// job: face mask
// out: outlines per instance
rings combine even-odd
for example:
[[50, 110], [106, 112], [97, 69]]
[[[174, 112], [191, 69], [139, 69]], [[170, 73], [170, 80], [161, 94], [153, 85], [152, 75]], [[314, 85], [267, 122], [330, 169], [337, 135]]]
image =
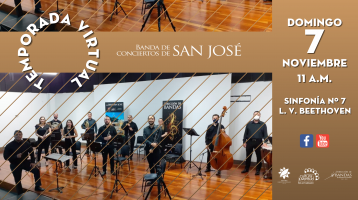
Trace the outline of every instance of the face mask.
[[218, 123], [218, 120], [214, 119], [213, 122], [214, 123]]
[[259, 120], [260, 118], [257, 114], [254, 118], [254, 120]]

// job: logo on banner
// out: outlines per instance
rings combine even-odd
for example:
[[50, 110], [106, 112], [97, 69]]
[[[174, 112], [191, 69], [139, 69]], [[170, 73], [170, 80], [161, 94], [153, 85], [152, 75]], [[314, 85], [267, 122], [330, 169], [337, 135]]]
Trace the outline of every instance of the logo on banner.
[[321, 148], [328, 148], [329, 146], [329, 135], [327, 134], [320, 134], [316, 135], [316, 147]]
[[300, 137], [300, 147], [303, 148], [312, 148], [313, 146], [313, 135], [311, 134], [301, 134]]
[[314, 184], [315, 181], [319, 180], [319, 175], [317, 171], [312, 168], [308, 168], [304, 170], [304, 175], [300, 175], [298, 182], [298, 184]]
[[282, 181], [281, 179], [278, 183], [286, 184], [291, 182], [287, 180], [285, 180], [289, 178], [289, 174], [290, 174], [288, 167], [287, 170], [284, 166], [281, 170], [280, 168], [280, 172], [278, 172], [280, 176], [280, 178], [284, 179]]
[[338, 171], [334, 172], [331, 174], [332, 175], [328, 177], [324, 180], [326, 180], [330, 178], [336, 178], [342, 180], [347, 180], [352, 178], [352, 172], [350, 171]]

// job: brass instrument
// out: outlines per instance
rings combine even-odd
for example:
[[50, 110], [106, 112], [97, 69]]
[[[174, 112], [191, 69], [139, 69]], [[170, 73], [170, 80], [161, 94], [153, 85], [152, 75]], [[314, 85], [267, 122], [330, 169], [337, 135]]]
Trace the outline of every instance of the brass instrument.
[[89, 123], [87, 119], [85, 122], [85, 127], [88, 128], [89, 128]]

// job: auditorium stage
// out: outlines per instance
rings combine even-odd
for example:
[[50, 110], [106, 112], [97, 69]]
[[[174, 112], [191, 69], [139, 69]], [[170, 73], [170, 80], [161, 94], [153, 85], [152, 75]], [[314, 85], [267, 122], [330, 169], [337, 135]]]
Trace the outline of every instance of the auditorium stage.
[[[216, 200], [221, 199], [238, 184], [238, 186], [224, 199], [231, 200], [243, 199], [251, 200], [256, 199], [260, 196], [259, 200], [272, 199], [272, 186], [270, 187], [272, 180], [266, 180], [254, 175], [255, 169], [245, 178], [245, 174], [240, 173], [244, 166], [236, 169], [238, 165], [234, 165], [232, 169], [228, 171], [222, 171], [221, 177], [214, 176], [202, 187], [201, 187], [210, 177], [215, 172], [207, 173], [203, 173], [209, 175], [202, 180], [198, 177], [194, 178], [190, 183], [191, 176], [197, 172], [197, 168], [192, 168], [188, 173], [184, 172], [179, 175], [182, 170], [179, 163], [166, 171], [164, 180], [169, 190], [172, 197], [178, 193], [175, 199], [188, 199], [193, 195], [192, 200], [199, 200], [205, 199], [214, 191], [208, 199]], [[108, 179], [100, 186], [102, 179], [100, 176], [94, 177], [86, 184], [82, 185], [87, 181], [94, 166], [94, 160], [85, 168], [84, 167], [89, 162], [91, 158], [86, 155], [83, 160], [82, 166], [78, 160], [78, 168], [70, 171], [65, 171], [59, 178], [59, 186], [62, 187], [66, 186], [61, 194], [57, 195], [56, 191], [50, 192], [48, 190], [56, 187], [56, 182], [55, 165], [50, 168], [53, 163], [45, 168], [45, 160], [41, 161], [42, 166], [40, 170], [43, 176], [41, 180], [43, 188], [48, 188], [43, 194], [49, 197], [63, 200], [78, 199], [84, 200], [87, 199], [93, 200], [98, 199], [110, 199], [109, 197], [113, 187], [115, 176], [109, 176], [109, 164], [106, 177]], [[139, 158], [135, 155], [130, 163], [132, 172], [125, 178], [128, 174], [128, 165], [124, 165], [120, 171], [119, 180], [125, 179], [121, 182], [129, 194], [127, 197], [122, 189], [118, 193], [114, 193], [113, 199], [131, 199], [129, 200], [143, 199], [141, 189], [143, 175], [145, 174], [148, 167], [147, 160], [142, 161], [143, 155]], [[10, 174], [9, 162], [6, 162], [1, 168], [0, 181]], [[33, 175], [27, 175], [22, 182], [23, 188], [29, 188], [34, 182]], [[157, 189], [155, 186], [149, 198], [154, 200], [157, 196]], [[10, 184], [14, 184], [14, 180], [12, 174], [4, 181]], [[97, 161], [98, 165], [102, 171], [102, 155], [99, 155]], [[229, 178], [215, 191], [215, 188], [227, 177]], [[4, 164], [4, 159], [2, 153], [0, 155], [0, 163]], [[162, 199], [169, 199], [163, 192]], [[34, 185], [30, 190], [34, 192]], [[59, 170], [60, 175], [64, 170]], [[198, 193], [193, 194], [199, 188]], [[25, 176], [25, 170], [22, 175]], [[174, 179], [174, 183], [170, 184]], [[95, 193], [96, 188], [99, 188]], [[84, 169], [80, 172], [83, 167]]]
[[[213, 0], [206, 0], [202, 2], [201, 0], [164, 0], [165, 7], [166, 6], [177, 32], [227, 32], [231, 31], [238, 32], [272, 32], [272, 9], [271, 1], [253, 0], [229, 0], [225, 1]], [[141, 14], [143, 0], [121, 0], [123, 9], [128, 13], [128, 18], [124, 17], [123, 11], [114, 16], [111, 22], [109, 17], [113, 10], [115, 0], [108, 1], [94, 0], [89, 1], [85, 0], [59, 0], [59, 9], [65, 9], [64, 14], [69, 14], [72, 26], [78, 29], [82, 19], [90, 26], [91, 30], [97, 31], [132, 32], [139, 32], [143, 23], [143, 14]], [[158, 16], [157, 10], [154, 9], [143, 31], [154, 32], [158, 32], [158, 25], [156, 20]], [[41, 0], [42, 10], [46, 11], [43, 17], [48, 18], [48, 12], [56, 10], [56, 1], [52, 0]], [[174, 32], [168, 20], [161, 16], [161, 28], [163, 32]], [[23, 0], [22, 7], [24, 11], [34, 13], [34, 9], [30, 9], [34, 6], [34, 0]], [[0, 8], [2, 11], [6, 6], [14, 8], [14, 0], [0, 0], [0, 5], [4, 3]], [[9, 13], [11, 9], [6, 9]]]

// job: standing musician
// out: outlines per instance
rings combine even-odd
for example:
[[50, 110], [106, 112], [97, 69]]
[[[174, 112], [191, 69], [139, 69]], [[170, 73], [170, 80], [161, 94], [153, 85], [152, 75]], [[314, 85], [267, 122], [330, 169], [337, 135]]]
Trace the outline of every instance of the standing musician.
[[[22, 194], [23, 192], [21, 181], [22, 174], [22, 170], [30, 171], [34, 174], [35, 180], [39, 180], [35, 184], [35, 191], [43, 191], [45, 190], [41, 187], [40, 170], [36, 167], [35, 162], [35, 157], [32, 148], [31, 144], [22, 140], [23, 135], [21, 131], [16, 130], [14, 133], [14, 140], [7, 145], [6, 146], [4, 152], [4, 159], [10, 161], [10, 168], [13, 174], [15, 181], [15, 185], [17, 182], [16, 189], [18, 194]], [[29, 153], [31, 156], [31, 161], [26, 159]]]
[[[63, 128], [62, 123], [59, 119], [58, 121], [58, 113], [54, 113], [53, 117], [54, 119], [48, 123], [51, 125], [53, 137], [58, 134], [59, 135], [61, 135], [62, 131]], [[62, 148], [58, 146], [57, 147], [58, 149], [60, 154], [62, 154]], [[52, 150], [56, 151], [55, 148]], [[52, 137], [51, 140], [54, 140]], [[54, 153], [53, 151], [52, 153]]]
[[[46, 118], [42, 116], [39, 120], [39, 125], [38, 123], [35, 127], [36, 132], [36, 136], [38, 136], [38, 144], [40, 144], [38, 147], [38, 155], [37, 153], [38, 166], [40, 166], [40, 160], [43, 148], [45, 151], [45, 155], [48, 155], [48, 153], [50, 142], [50, 138], [51, 132], [52, 134], [51, 127], [46, 123], [45, 119]], [[48, 166], [48, 159], [46, 159], [45, 165]]]
[[153, 115], [149, 115], [148, 118], [148, 126], [144, 128], [143, 133], [143, 134], [145, 141], [145, 149], [149, 166], [151, 174], [156, 172], [155, 166], [154, 166], [160, 159], [160, 148], [156, 148], [161, 139], [162, 131], [163, 130], [154, 124], [155, 120], [155, 116]]
[[[75, 143], [76, 143], [75, 139], [78, 135], [77, 131], [73, 125], [73, 123], [71, 119], [67, 120], [65, 129], [62, 129], [62, 136], [66, 137], [65, 138], [65, 143], [66, 155], [70, 155], [69, 148], [71, 148], [72, 156], [72, 158], [74, 162], [74, 169], [77, 169], [77, 160], [76, 147]], [[67, 160], [66, 163], [66, 169], [69, 165], [69, 160]]]
[[[253, 115], [254, 117], [253, 121], [249, 122], [246, 127], [243, 139], [243, 145], [246, 149], [246, 157], [247, 157], [245, 169], [240, 173], [244, 173], [248, 172], [251, 164], [251, 158], [253, 150], [256, 149], [255, 151], [257, 158], [257, 162], [261, 162], [257, 166], [255, 175], [260, 175], [261, 165], [262, 167], [261, 156], [261, 149], [257, 147], [261, 144], [263, 139], [267, 138], [267, 127], [265, 123], [259, 120], [261, 115], [260, 111], [255, 111]], [[266, 147], [267, 139], [266, 139], [264, 144], [262, 145]]]
[[[211, 153], [214, 149], [213, 139], [216, 134], [217, 134], [218, 128], [219, 117], [221, 117], [217, 114], [214, 114], [212, 117], [213, 123], [209, 125], [208, 124], [208, 129], [206, 133], [205, 140], [207, 151], [207, 166], [205, 172], [209, 172], [211, 171], [211, 167], [210, 158]], [[218, 170], [218, 171], [216, 175], [221, 175], [221, 170]], [[223, 125], [220, 126], [222, 127], [220, 128], [225, 129]]]
[[126, 121], [123, 123], [121, 128], [125, 131], [125, 142], [126, 142], [131, 138], [129, 142], [128, 143], [130, 147], [130, 160], [132, 160], [134, 147], [135, 139], [135, 134], [138, 130], [136, 123], [131, 120], [133, 120], [132, 115], [128, 115], [128, 121]]
[[[92, 117], [92, 113], [90, 111], [88, 114], [88, 119], [85, 120], [81, 126], [83, 130], [84, 128], [88, 134], [93, 134], [93, 138], [97, 137], [96, 136], [97, 131], [97, 127], [96, 120], [95, 121]], [[94, 142], [91, 140], [87, 140], [86, 149], [86, 154], [89, 154], [89, 147], [90, 143]]]
[[102, 148], [104, 148], [102, 152], [103, 158], [103, 171], [101, 174], [102, 176], [106, 175], [107, 165], [107, 158], [108, 154], [110, 158], [111, 174], [114, 175], [115, 175], [114, 166], [114, 146], [112, 138], [116, 137], [117, 133], [117, 132], [114, 126], [111, 125], [110, 117], [108, 116], [106, 116], [104, 120], [105, 124], [99, 128], [99, 134], [101, 134], [99, 137], [100, 141], [102, 141]]
[[161, 137], [161, 141], [160, 143], [162, 147], [161, 150], [160, 158], [162, 158], [164, 156], [165, 152], [165, 147], [167, 143], [167, 142], [166, 138], [168, 134], [168, 130], [166, 126], [165, 128], [164, 122], [162, 118], [159, 118], [158, 121], [159, 126], [162, 130], [162, 134], [163, 132], [164, 134], [163, 133]]

